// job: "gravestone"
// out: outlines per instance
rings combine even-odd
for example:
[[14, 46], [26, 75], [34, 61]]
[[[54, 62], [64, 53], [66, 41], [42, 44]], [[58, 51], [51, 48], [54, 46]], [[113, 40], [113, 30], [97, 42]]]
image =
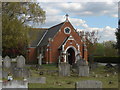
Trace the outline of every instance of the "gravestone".
[[3, 64], [4, 68], [10, 68], [11, 66], [11, 60], [9, 56], [6, 56], [3, 61]]
[[77, 63], [77, 66], [78, 76], [89, 76], [89, 67], [86, 61], [81, 59], [82, 60], [79, 60], [75, 63]]
[[8, 72], [4, 71], [2, 71], [2, 78], [6, 78], [6, 80], [8, 76]]
[[32, 77], [27, 79], [28, 81], [28, 83], [44, 83], [42, 84], [46, 83], [46, 77]]
[[19, 56], [17, 56], [16, 58], [16, 62], [18, 60]]
[[0, 90], [2, 90], [2, 80], [0, 80]]
[[2, 68], [2, 56], [0, 56], [0, 68]]
[[59, 76], [70, 76], [70, 64], [62, 62], [60, 63], [59, 63], [58, 67], [59, 65]]
[[17, 59], [17, 67], [20, 68], [24, 68], [25, 64], [25, 59], [22, 55], [18, 57], [20, 58]]
[[0, 81], [2, 78], [2, 70], [0, 70]]
[[13, 77], [18, 78], [23, 77], [28, 78], [30, 75], [30, 71], [26, 68], [15, 68], [12, 70], [13, 76]]
[[75, 86], [76, 90], [102, 90], [102, 82], [100, 81], [91, 80], [88, 80], [84, 81], [76, 82]]
[[0, 79], [2, 79], [2, 56], [0, 56]]
[[[28, 90], [28, 82], [24, 81], [12, 80], [14, 81], [5, 82], [4, 81], [2, 85], [3, 87], [4, 88], [14, 88], [14, 90], [20, 90], [18, 89], [23, 90]], [[13, 89], [11, 89], [11, 90], [12, 90]]]
[[89, 66], [79, 66], [78, 69], [78, 76], [89, 76]]

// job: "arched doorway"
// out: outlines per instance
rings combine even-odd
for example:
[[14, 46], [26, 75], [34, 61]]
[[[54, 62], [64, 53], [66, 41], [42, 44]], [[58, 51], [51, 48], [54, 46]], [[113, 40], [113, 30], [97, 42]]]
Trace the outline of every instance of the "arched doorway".
[[68, 58], [68, 62], [71, 66], [74, 62], [75, 64], [75, 52], [73, 48], [69, 48], [67, 51], [68, 55], [66, 58]]

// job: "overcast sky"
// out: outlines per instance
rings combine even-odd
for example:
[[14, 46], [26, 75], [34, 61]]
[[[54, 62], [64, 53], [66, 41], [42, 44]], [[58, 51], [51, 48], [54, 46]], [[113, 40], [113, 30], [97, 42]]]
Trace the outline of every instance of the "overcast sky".
[[101, 35], [100, 42], [108, 40], [116, 40], [114, 32], [118, 26], [117, 24], [118, 20], [118, 3], [116, 2], [112, 2], [113, 1], [109, 2], [39, 2], [41, 7], [46, 11], [46, 19], [45, 24], [41, 25], [34, 26], [37, 27], [42, 28], [46, 27], [48, 28], [52, 26], [60, 23], [64, 21], [65, 21], [65, 14], [67, 13], [69, 16], [69, 21], [71, 22], [75, 29], [79, 30], [78, 31], [82, 30], [85, 31], [89, 31], [98, 30], [100, 37]]

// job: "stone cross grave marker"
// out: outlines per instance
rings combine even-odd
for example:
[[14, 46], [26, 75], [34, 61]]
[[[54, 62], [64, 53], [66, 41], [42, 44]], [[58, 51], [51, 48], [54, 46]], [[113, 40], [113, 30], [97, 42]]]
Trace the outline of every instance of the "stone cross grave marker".
[[3, 64], [5, 68], [10, 68], [11, 66], [11, 60], [9, 56], [6, 56], [3, 61]]
[[20, 58], [17, 59], [17, 67], [19, 68], [23, 68], [25, 65], [25, 59], [22, 55], [18, 57]]
[[41, 53], [38, 58], [39, 59], [38, 62], [39, 65], [42, 65], [42, 59], [43, 57]]
[[84, 81], [76, 82], [75, 86], [76, 90], [102, 90], [102, 82], [100, 81], [90, 80], [86, 80]]
[[70, 64], [62, 62], [60, 63], [59, 64], [59, 76], [70, 76]]

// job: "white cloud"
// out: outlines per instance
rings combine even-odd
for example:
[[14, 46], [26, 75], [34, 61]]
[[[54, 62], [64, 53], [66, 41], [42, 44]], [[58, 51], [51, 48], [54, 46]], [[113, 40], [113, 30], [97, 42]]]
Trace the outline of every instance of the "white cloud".
[[116, 40], [115, 34], [116, 28], [113, 28], [109, 26], [107, 26], [103, 28], [93, 28], [89, 27], [85, 29], [76, 29], [79, 31], [90, 31], [88, 32], [94, 31], [98, 31], [99, 36], [101, 37], [99, 41], [99, 42], [111, 40]]
[[113, 17], [118, 17], [117, 13], [118, 9], [118, 6], [116, 2], [113, 2], [113, 0], [110, 1], [112, 2], [85, 2], [69, 3], [63, 2], [65, 3], [61, 2], [53, 3], [54, 2], [49, 3], [43, 2], [45, 3], [40, 3], [40, 5], [46, 12], [47, 18], [46, 16], [46, 21], [44, 25], [40, 25], [39, 27], [50, 27], [54, 25], [64, 21], [65, 20], [65, 16], [64, 16], [67, 12], [70, 16], [70, 18], [69, 19], [71, 23], [72, 23], [76, 30], [77, 27], [82, 27], [82, 29], [78, 29], [78, 30], [91, 31], [98, 31], [101, 37], [100, 41], [107, 40], [115, 40], [115, 28], [113, 28], [109, 26], [103, 27], [104, 28], [93, 27], [89, 27], [89, 25], [87, 25], [86, 21], [75, 17], [88, 16], [96, 16], [105, 15]]
[[63, 2], [65, 3], [61, 2], [57, 3], [56, 2], [52, 3], [53, 2], [47, 3], [43, 2], [45, 3], [40, 3], [41, 7], [46, 11], [47, 15], [53, 15], [67, 13], [71, 15], [72, 16], [76, 15], [77, 16], [91, 16], [89, 15], [93, 16], [100, 15], [98, 16], [103, 15], [108, 15], [113, 17], [117, 17], [118, 6], [117, 2], [110, 2], [112, 3], [108, 2], [83, 2], [71, 3]]
[[[91, 0], [73, 0], [75, 1], [71, 0], [53, 0], [55, 1], [51, 0], [36, 0], [39, 2], [91, 2]], [[92, 0], [92, 2], [106, 2], [110, 3], [114, 2], [118, 2], [120, 0]], [[15, 0], [18, 1], [20, 0]]]
[[47, 6], [46, 11], [47, 16], [55, 15], [60, 13], [59, 10], [48, 7]]

